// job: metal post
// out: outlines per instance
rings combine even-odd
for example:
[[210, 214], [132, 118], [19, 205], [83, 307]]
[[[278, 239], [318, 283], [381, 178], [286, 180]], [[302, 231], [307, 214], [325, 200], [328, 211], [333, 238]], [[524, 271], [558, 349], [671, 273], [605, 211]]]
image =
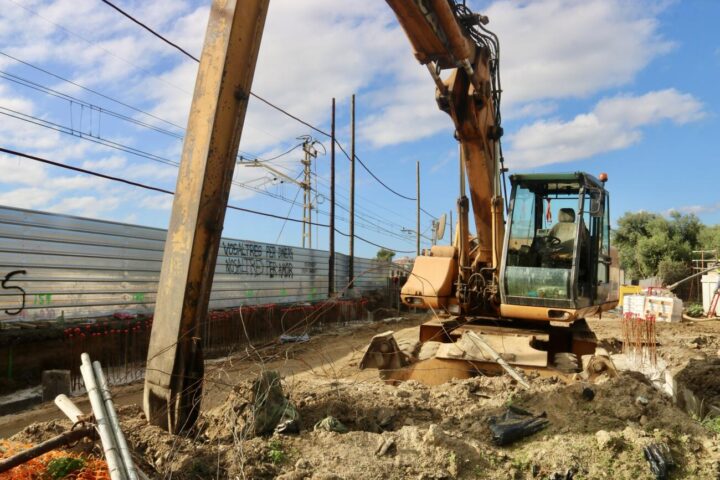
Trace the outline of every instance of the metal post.
[[335, 98], [332, 98], [332, 104], [331, 127], [331, 177], [330, 194], [329, 249], [328, 296], [333, 298], [335, 291], [335, 229]]
[[350, 177], [349, 233], [349, 250], [348, 269], [349, 273], [348, 286], [349, 289], [353, 288], [354, 272], [354, 230], [355, 212], [354, 208], [355, 204], [355, 94], [353, 94], [351, 101], [351, 154]]
[[308, 248], [312, 248], [312, 208], [311, 167], [312, 160], [316, 155], [313, 146], [312, 139], [308, 138], [303, 144], [304, 156], [302, 162], [304, 169], [304, 179], [302, 185], [304, 192], [303, 217], [303, 234], [302, 245], [304, 249], [306, 245], [306, 237]]
[[418, 160], [416, 163], [416, 179], [417, 193], [416, 197], [417, 203], [417, 217], [416, 221], [417, 241], [417, 256], [421, 255], [420, 254], [420, 234], [421, 236], [420, 227], [420, 166]]
[[450, 236], [449, 238], [450, 240], [450, 245], [454, 245], [453, 228], [453, 219], [452, 210], [450, 210], [449, 213]]
[[161, 270], [145, 375], [144, 410], [149, 422], [177, 434], [193, 426], [199, 413], [204, 370], [202, 350], [201, 325], [205, 321], [227, 203], [269, 0], [213, 0], [187, 128]]

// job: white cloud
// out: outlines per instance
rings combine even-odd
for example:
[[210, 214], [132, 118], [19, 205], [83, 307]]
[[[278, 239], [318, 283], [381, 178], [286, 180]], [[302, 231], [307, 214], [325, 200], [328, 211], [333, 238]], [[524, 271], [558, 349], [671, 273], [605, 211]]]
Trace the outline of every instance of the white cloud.
[[116, 196], [110, 196], [106, 195], [102, 197], [98, 197], [90, 195], [84, 195], [82, 196], [69, 196], [62, 199], [57, 203], [47, 208], [48, 211], [62, 213], [70, 213], [93, 218], [101, 217], [105, 213], [113, 210], [119, 206], [121, 202], [120, 198]]
[[670, 121], [676, 124], [682, 124], [702, 118], [704, 114], [702, 104], [691, 95], [682, 93], [671, 88], [638, 96], [623, 95], [607, 99], [601, 100], [590, 113], [581, 114], [568, 121], [556, 120], [542, 120], [520, 128], [518, 132], [509, 137], [511, 148], [506, 157], [511, 168], [527, 168], [582, 159], [604, 152], [625, 148], [639, 141], [642, 136], [642, 128], [664, 121]]
[[655, 17], [659, 12], [644, 1], [630, 2], [619, 0], [539, 0], [530, 2], [497, 1], [484, 12], [490, 17], [490, 27], [499, 35], [501, 42], [501, 69], [504, 93], [503, 98], [508, 104], [532, 101], [584, 96], [609, 88], [626, 84], [655, 57], [670, 50], [674, 44], [661, 37], [658, 31], [659, 23]]
[[669, 214], [675, 211], [685, 214], [691, 214], [700, 215], [704, 214], [713, 213], [720, 211], [720, 202], [710, 204], [700, 204], [684, 206], [679, 207], [671, 209], [664, 213]]
[[[618, 0], [536, 0], [531, 2], [496, 1], [485, 12], [491, 20], [490, 27], [499, 35], [501, 47], [501, 73], [505, 119], [545, 116], [557, 109], [556, 100], [585, 96], [630, 82], [654, 58], [672, 48], [672, 44], [658, 34], [657, 8], [645, 8], [645, 2], [625, 2]], [[452, 121], [437, 109], [434, 100], [434, 86], [426, 71], [412, 59], [408, 41], [398, 35], [392, 40], [406, 43], [401, 51], [394, 47], [393, 73], [387, 80], [389, 87], [380, 88], [375, 94], [379, 101], [374, 114], [364, 119], [361, 125], [361, 136], [377, 147], [417, 140], [442, 131], [452, 132]]]
[[51, 200], [55, 197], [55, 193], [45, 188], [33, 187], [24, 187], [1, 193], [0, 194], [0, 205], [11, 206], [21, 208], [37, 208], [45, 206]]
[[140, 207], [149, 209], [166, 211], [170, 211], [172, 207], [173, 197], [172, 195], [165, 194], [159, 193], [161, 194], [156, 194], [144, 196], [139, 202]]
[[[425, 69], [414, 60], [410, 45], [389, 8], [382, 2], [322, 0], [272, 0], [252, 90], [320, 128], [328, 129], [331, 97], [336, 97], [339, 117], [347, 114], [349, 95], [358, 93], [358, 133], [361, 144], [377, 148], [419, 140], [441, 132], [452, 133], [452, 120], [437, 108], [434, 98], [434, 86]], [[632, 82], [638, 72], [674, 45], [659, 34], [656, 5], [650, 3], [615, 0], [540, 0], [515, 2], [500, 0], [485, 10], [501, 40], [505, 119], [545, 118], [556, 113], [563, 99], [589, 96]], [[74, 0], [13, 0], [41, 13], [48, 20], [68, 28], [75, 36], [9, 2], [0, 19], [0, 42], [2, 50], [142, 108], [185, 127], [198, 65], [100, 2], [78, 2]], [[511, 138], [515, 156], [508, 153], [509, 162], [533, 165], [579, 158], [638, 142], [645, 126], [664, 119], [680, 124], [695, 120], [703, 111], [697, 99], [668, 89], [664, 96], [612, 98], [599, 103], [593, 111], [569, 121], [544, 120], [525, 127]], [[146, 183], [171, 182], [178, 176], [176, 168], [118, 154], [88, 142], [2, 116], [0, 135], [4, 145], [56, 160], [108, 171]], [[34, 205], [105, 214], [120, 205], [106, 182], [63, 175], [60, 171], [13, 161], [0, 181], [8, 188], [31, 188], [45, 182], [53, 192], [23, 191], [16, 193]], [[120, 5], [198, 57], [200, 53], [209, 9], [205, 2], [160, 0], [152, 2], [129, 2]], [[261, 156], [270, 156], [297, 135], [313, 132], [262, 103], [251, 98], [240, 149]], [[67, 123], [67, 107], [48, 109], [40, 95], [0, 86], [0, 105]], [[136, 127], [115, 130], [104, 118], [101, 131], [109, 137], [168, 158], [179, 158], [181, 142], [149, 142]], [[42, 76], [41, 83], [160, 126], [176, 129], [51, 78]], [[268, 172], [237, 168], [235, 180], [256, 185], [267, 183]], [[0, 56], [0, 68], [27, 73], [26, 69]], [[230, 197], [236, 200], [254, 195], [253, 191], [233, 187]], [[666, 103], [672, 99], [680, 100], [667, 115]], [[449, 159], [444, 159], [430, 169], [438, 172]], [[344, 125], [337, 126], [342, 136], [346, 135]], [[93, 210], [92, 197], [100, 203]]]
[[95, 160], [89, 160], [82, 163], [82, 168], [86, 169], [113, 170], [117, 170], [122, 168], [126, 166], [127, 162], [125, 158], [117, 155], [114, 155], [109, 157]]
[[525, 118], [542, 117], [554, 113], [558, 110], [558, 106], [557, 102], [545, 101], [534, 101], [528, 103], [512, 105], [513, 104], [508, 105], [503, 108], [502, 116], [502, 120], [527, 119]]
[[[435, 173], [445, 168], [449, 164], [454, 161], [457, 163], [459, 154], [458, 150], [452, 149], [447, 152], [443, 158], [431, 165], [430, 170], [431, 173]], [[456, 168], [455, 166], [450, 168]]]

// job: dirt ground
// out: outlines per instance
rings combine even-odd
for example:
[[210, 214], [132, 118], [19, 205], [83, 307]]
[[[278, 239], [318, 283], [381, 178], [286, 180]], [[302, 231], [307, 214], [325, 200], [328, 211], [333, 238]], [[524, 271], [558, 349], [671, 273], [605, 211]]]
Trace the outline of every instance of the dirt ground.
[[[643, 454], [643, 447], [660, 441], [668, 445], [675, 464], [668, 479], [720, 479], [720, 443], [713, 424], [692, 419], [638, 373], [625, 373], [594, 385], [566, 384], [556, 378], [531, 378], [531, 388], [526, 391], [507, 376], [471, 378], [429, 388], [411, 380], [395, 388], [378, 380], [376, 371], [359, 371], [357, 365], [371, 336], [387, 330], [417, 329], [420, 317], [399, 321], [350, 326], [314, 338], [306, 344], [275, 346], [259, 351], [248, 351], [209, 365], [202, 416], [195, 430], [177, 438], [147, 424], [140, 409], [141, 385], [126, 386], [115, 393], [123, 425], [139, 465], [152, 478], [203, 479], [207, 478], [358, 479], [444, 479], [655, 479]], [[658, 352], [682, 381], [704, 393], [710, 404], [720, 397], [719, 324], [714, 322], [658, 324]], [[299, 433], [253, 436], [240, 425], [241, 412], [247, 411], [252, 380], [263, 370], [278, 370], [283, 377], [282, 388], [299, 413]], [[17, 440], [36, 442], [70, 426], [49, 405], [35, 410], [0, 419], [0, 432]], [[488, 419], [505, 411], [510, 404], [547, 417], [548, 427], [507, 447], [493, 444]], [[619, 318], [605, 317], [588, 322], [608, 350], [618, 349], [622, 337]], [[347, 427], [347, 433], [312, 428], [329, 415]], [[590, 400], [585, 387], [591, 388], [594, 394]]]

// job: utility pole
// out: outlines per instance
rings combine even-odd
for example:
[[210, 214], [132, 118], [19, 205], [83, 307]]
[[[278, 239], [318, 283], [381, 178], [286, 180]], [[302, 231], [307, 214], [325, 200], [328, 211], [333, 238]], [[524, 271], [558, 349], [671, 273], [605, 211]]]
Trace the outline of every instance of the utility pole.
[[303, 144], [304, 158], [301, 163], [303, 164], [304, 180], [302, 186], [304, 190], [303, 217], [302, 246], [305, 249], [307, 240], [307, 248], [312, 248], [312, 211], [313, 207], [312, 200], [311, 175], [311, 168], [312, 160], [317, 157], [317, 151], [313, 146], [312, 138], [307, 137]]
[[348, 289], [353, 288], [354, 272], [354, 229], [355, 213], [354, 209], [355, 203], [355, 94], [353, 94], [351, 101], [351, 154], [350, 179], [349, 232], [349, 267], [348, 265], [349, 274]]
[[420, 254], [420, 194], [420, 166], [418, 160], [416, 163], [416, 180], [417, 192], [416, 196], [417, 204], [417, 216], [416, 220], [417, 242], [417, 256], [421, 255]]
[[313, 139], [309, 137], [303, 143], [305, 157], [301, 162], [304, 167], [304, 178], [302, 182], [261, 161], [255, 160], [249, 162], [241, 160], [238, 164], [248, 167], [258, 167], [266, 169], [278, 178], [288, 182], [293, 183], [303, 189], [304, 195], [302, 236], [301, 243], [304, 249], [306, 245], [306, 237], [309, 242], [309, 248], [312, 248], [312, 189], [310, 167], [312, 163], [312, 159], [317, 156], [317, 151], [313, 146]]
[[213, 0], [188, 120], [158, 286], [154, 321], [151, 331], [145, 375], [143, 407], [148, 422], [173, 433], [190, 430], [199, 415], [204, 373], [202, 325], [206, 320], [211, 289], [235, 164], [268, 6], [269, 0]]
[[329, 250], [328, 295], [330, 298], [334, 296], [335, 292], [335, 215], [335, 97], [332, 101], [331, 128], [331, 166], [330, 205], [329, 238]]

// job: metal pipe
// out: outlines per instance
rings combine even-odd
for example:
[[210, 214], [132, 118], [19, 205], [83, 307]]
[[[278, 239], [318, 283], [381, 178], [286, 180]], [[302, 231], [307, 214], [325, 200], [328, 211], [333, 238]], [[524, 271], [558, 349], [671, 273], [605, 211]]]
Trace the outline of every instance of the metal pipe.
[[108, 416], [110, 425], [114, 435], [120, 453], [120, 457], [125, 467], [129, 480], [138, 480], [138, 476], [136, 470], [126, 439], [121, 429], [116, 411], [112, 401], [112, 396], [105, 376], [102, 370], [101, 364], [95, 360], [92, 364], [96, 380], [99, 385]]
[[349, 247], [348, 270], [349, 272], [348, 289], [353, 288], [354, 272], [354, 234], [355, 212], [355, 94], [353, 94], [351, 101], [351, 154], [350, 177], [349, 232]]
[[331, 128], [331, 179], [330, 192], [329, 247], [329, 260], [328, 283], [328, 297], [334, 296], [335, 290], [335, 213], [335, 97], [332, 101]]
[[442, 79], [438, 74], [436, 70], [435, 64], [432, 62], [430, 62], [425, 65], [435, 83], [437, 88], [441, 95], [447, 95], [448, 91], [447, 86], [443, 83]]
[[713, 264], [713, 266], [697, 273], [691, 275], [667, 287], [666, 287], [669, 291], [674, 289], [683, 283], [693, 278], [697, 277], [713, 270], [720, 269], [720, 264]]
[[80, 356], [82, 362], [80, 368], [93, 412], [106, 459], [111, 480], [127, 480], [123, 462], [120, 460], [120, 456], [116, 445], [103, 400], [97, 384], [97, 383], [88, 353], [84, 353]]
[[466, 334], [473, 342], [479, 343], [481, 348], [496, 362], [504, 369], [520, 384], [528, 390], [530, 386], [520, 373], [514, 369], [478, 334], [469, 330]]
[[417, 256], [421, 255], [420, 254], [420, 240], [421, 236], [420, 227], [420, 168], [419, 161], [416, 161], [416, 187], [417, 191], [416, 198], [416, 204], [417, 208], [416, 217], [416, 229], [417, 235], [416, 234], [417, 249]]

